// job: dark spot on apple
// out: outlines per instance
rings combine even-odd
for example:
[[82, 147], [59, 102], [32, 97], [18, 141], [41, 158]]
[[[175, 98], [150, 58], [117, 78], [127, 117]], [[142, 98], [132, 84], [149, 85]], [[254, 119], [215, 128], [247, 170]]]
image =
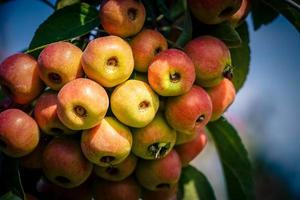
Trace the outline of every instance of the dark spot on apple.
[[154, 56], [155, 55], [161, 52], [162, 50], [162, 48], [161, 47], [157, 47], [154, 52]]
[[176, 73], [170, 73], [170, 77], [169, 77], [172, 83], [176, 83], [179, 82], [179, 81], [181, 77], [179, 73], [175, 72]]
[[128, 18], [132, 21], [133, 21], [137, 18], [137, 14], [138, 10], [135, 8], [129, 8], [127, 12]]
[[55, 180], [60, 183], [63, 184], [67, 184], [71, 183], [70, 179], [67, 178], [63, 176], [59, 176], [55, 177]]
[[225, 18], [230, 16], [234, 14], [235, 12], [235, 8], [233, 6], [230, 6], [226, 7], [224, 10], [223, 9], [219, 15], [219, 17], [223, 18], [224, 16]]
[[166, 183], [161, 183], [157, 185], [156, 188], [159, 189], [170, 189], [170, 184]]
[[56, 135], [59, 134], [59, 135], [64, 133], [64, 131], [60, 128], [59, 128], [54, 127], [50, 129], [50, 132]]
[[204, 114], [200, 116], [199, 116], [197, 120], [196, 121], [197, 125], [198, 124], [202, 123], [205, 119], [205, 115]]
[[115, 167], [111, 166], [107, 168], [106, 171], [108, 174], [113, 175], [117, 175], [119, 173], [119, 169]]
[[112, 57], [108, 59], [106, 63], [107, 66], [117, 67], [118, 65], [118, 61], [117, 57]]
[[115, 161], [115, 157], [111, 156], [104, 156], [100, 158], [100, 162], [107, 163], [111, 163], [114, 159]]
[[78, 105], [74, 107], [74, 111], [77, 116], [82, 118], [87, 117], [87, 113], [86, 109], [81, 106]]
[[140, 102], [139, 106], [139, 110], [143, 110], [149, 107], [150, 106], [150, 102], [146, 100], [145, 100], [141, 102]]
[[0, 137], [0, 147], [1, 149], [5, 149], [7, 147], [7, 143], [2, 139]]
[[56, 73], [52, 72], [48, 74], [48, 79], [52, 82], [56, 84], [61, 84], [62, 83], [62, 79], [60, 75]]

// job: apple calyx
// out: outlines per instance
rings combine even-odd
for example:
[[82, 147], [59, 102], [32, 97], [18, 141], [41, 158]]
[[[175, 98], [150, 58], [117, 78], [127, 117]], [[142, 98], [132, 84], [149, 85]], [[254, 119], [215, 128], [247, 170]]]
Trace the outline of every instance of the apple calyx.
[[233, 66], [229, 65], [231, 64], [226, 64], [226, 65], [223, 72], [223, 77], [228, 78], [226, 79], [232, 80], [233, 78], [233, 74], [234, 76], [233, 71]]
[[151, 144], [148, 148], [148, 150], [152, 156], [154, 156], [155, 159], [157, 159], [165, 156], [166, 153], [170, 147], [170, 143], [153, 143], [155, 144]]
[[87, 117], [87, 112], [85, 108], [81, 106], [78, 105], [74, 107], [74, 111], [77, 116], [81, 118]]
[[196, 124], [198, 124], [202, 123], [205, 119], [205, 115], [202, 115], [198, 117], [196, 121]]
[[115, 157], [111, 156], [104, 156], [100, 158], [100, 161], [104, 163], [111, 163], [114, 159], [115, 161]]
[[60, 75], [56, 73], [52, 72], [48, 74], [48, 79], [52, 82], [56, 84], [61, 84], [62, 83], [62, 79]]
[[137, 14], [138, 10], [134, 8], [129, 8], [127, 12], [128, 18], [132, 21], [133, 21], [137, 18]]
[[146, 100], [145, 100], [141, 102], [138, 107], [140, 109], [138, 110], [143, 110], [149, 107], [150, 106], [150, 102]]
[[170, 74], [170, 80], [172, 83], [176, 83], [179, 82], [179, 81], [181, 77], [179, 73], [175, 72], [171, 73]]

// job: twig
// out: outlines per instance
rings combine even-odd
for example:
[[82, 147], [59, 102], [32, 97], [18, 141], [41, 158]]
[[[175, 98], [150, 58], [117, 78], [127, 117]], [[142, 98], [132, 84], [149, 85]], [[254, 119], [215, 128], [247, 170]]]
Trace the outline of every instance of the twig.
[[55, 7], [55, 5], [53, 5], [50, 1], [46, 0], [39, 0], [46, 4], [53, 9], [57, 9]]
[[300, 11], [300, 5], [294, 1], [292, 0], [285, 0], [286, 4], [287, 3], [296, 9]]

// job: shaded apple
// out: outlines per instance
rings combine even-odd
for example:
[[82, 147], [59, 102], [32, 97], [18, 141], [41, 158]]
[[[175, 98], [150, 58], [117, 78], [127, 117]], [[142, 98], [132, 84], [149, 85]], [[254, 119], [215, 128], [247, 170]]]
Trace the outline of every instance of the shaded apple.
[[0, 150], [7, 155], [13, 157], [21, 157], [27, 155], [33, 151], [37, 146], [39, 142], [39, 136], [40, 138], [39, 129], [37, 123], [29, 115], [18, 109], [9, 109], [0, 113]]
[[235, 27], [239, 26], [245, 19], [247, 16], [250, 10], [251, 5], [251, 1], [249, 0], [242, 0], [242, 3], [239, 9], [236, 13], [229, 18], [230, 23]]
[[155, 30], [148, 29], [144, 29], [133, 38], [130, 43], [133, 53], [135, 66], [134, 67], [136, 71], [143, 72], [147, 72], [150, 64], [155, 55], [167, 49], [168, 48], [168, 44], [166, 38], [159, 32]]
[[176, 131], [176, 141], [175, 145], [178, 145], [186, 143], [196, 138], [198, 134], [198, 132], [202, 130], [203, 129], [196, 126], [194, 129], [187, 131]]
[[54, 90], [58, 90], [63, 87], [67, 83], [71, 81], [84, 75], [80, 61], [81, 59], [82, 53], [81, 49], [74, 45], [68, 42], [60, 41], [58, 42], [52, 43], [46, 46], [40, 54], [38, 59], [39, 67], [39, 74], [41, 78], [50, 88]]
[[142, 81], [136, 80], [129, 80], [115, 88], [111, 96], [110, 102], [112, 111], [115, 116], [123, 123], [129, 126], [138, 128], [143, 127], [150, 123], [154, 118], [159, 106], [159, 99], [158, 97], [148, 84]]
[[50, 181], [59, 186], [66, 188], [71, 188], [76, 187], [80, 185], [87, 180], [92, 171], [93, 166], [84, 156], [81, 151], [80, 144], [76, 141], [69, 138], [55, 138], [48, 144], [43, 153], [43, 158], [42, 165], [43, 171], [45, 175]]
[[231, 59], [230, 52], [228, 48], [225, 43], [218, 39], [214, 37], [210, 36], [201, 36], [188, 42], [184, 49], [187, 54], [192, 60], [194, 64], [196, 73], [196, 84], [197, 84], [203, 87], [212, 87], [220, 83], [223, 78], [224, 71], [231, 67]]
[[109, 105], [109, 101], [108, 96], [104, 88], [95, 82], [91, 80], [83, 78], [79, 78], [72, 81], [68, 83], [60, 90], [58, 94], [57, 113], [60, 120], [65, 126], [73, 130], [89, 129], [99, 124], [104, 117], [107, 111]]
[[44, 88], [44, 85], [42, 81], [39, 76], [38, 70], [38, 66], [37, 62], [34, 58], [29, 55], [20, 53], [7, 57], [0, 65], [0, 82], [2, 90], [15, 102], [19, 104], [28, 104], [33, 100], [41, 93]]
[[94, 171], [96, 175], [104, 179], [111, 181], [119, 181], [123, 180], [129, 176], [134, 172], [137, 162], [137, 157], [132, 154], [130, 154], [125, 160], [118, 164], [109, 166], [108, 167], [94, 166]]
[[117, 164], [123, 162], [129, 154], [131, 150], [132, 144], [132, 135], [130, 129], [121, 123], [116, 119], [112, 117], [105, 117], [98, 126], [88, 130], [86, 130], [82, 133], [81, 140], [81, 147], [84, 154], [89, 161], [97, 165], [105, 167]]
[[34, 117], [39, 126], [43, 133], [49, 134], [50, 135], [54, 135], [69, 134], [74, 133], [74, 130], [72, 130], [66, 127], [59, 119], [57, 115], [57, 94], [49, 91], [41, 95], [37, 101], [34, 108]]
[[140, 128], [132, 129], [133, 135], [133, 142], [132, 151], [135, 155], [144, 159], [156, 159], [164, 157], [171, 151], [175, 143], [176, 139], [176, 131], [169, 126], [161, 113], [157, 113], [155, 117], [146, 127]]
[[167, 156], [161, 159], [155, 160], [144, 160], [140, 159], [137, 166], [136, 171], [136, 176], [140, 184], [147, 189], [152, 191], [169, 189], [176, 185], [179, 180], [181, 172], [181, 162], [179, 157], [175, 150], [172, 150]]
[[199, 86], [194, 85], [191, 90], [187, 93], [183, 95], [176, 97], [168, 98], [166, 105], [165, 114], [167, 120], [170, 126], [178, 131], [185, 132], [191, 131], [195, 128], [199, 128], [203, 127], [207, 124], [211, 117], [212, 111], [212, 103], [210, 98], [208, 94], [204, 89]]
[[142, 190], [142, 196], [143, 200], [177, 200], [178, 185], [177, 184], [169, 188], [165, 188], [167, 189], [153, 191], [145, 189]]
[[133, 177], [129, 177], [121, 181], [114, 182], [101, 179], [99, 179], [95, 181], [92, 188], [93, 188], [93, 196], [95, 200], [139, 200], [141, 189], [137, 182], [136, 181]]
[[148, 79], [149, 83], [155, 92], [162, 96], [176, 96], [184, 94], [190, 90], [195, 80], [195, 69], [194, 65], [192, 61], [183, 51], [175, 49], [168, 49], [156, 55], [152, 61], [149, 67], [148, 72]]
[[214, 87], [207, 89], [207, 91], [211, 99], [212, 103], [212, 108], [213, 106], [212, 112], [212, 116], [210, 120], [210, 121], [214, 121], [220, 118], [221, 116], [228, 108], [233, 102], [235, 98], [236, 92], [233, 83], [229, 80], [225, 78], [220, 84]]
[[127, 80], [130, 76], [133, 70], [134, 66], [134, 61], [131, 48], [127, 42], [121, 38], [116, 36], [106, 36], [91, 40], [85, 49], [82, 58], [82, 62], [83, 68], [87, 76], [91, 79], [97, 82], [101, 85], [105, 87], [113, 87]]
[[237, 12], [241, 5], [242, 1], [243, 0], [189, 0], [187, 1], [189, 8], [190, 8], [193, 15], [200, 21], [205, 24], [217, 24], [227, 20], [229, 18], [236, 12]]
[[144, 6], [141, 1], [133, 0], [105, 0], [101, 5], [99, 15], [101, 23], [105, 31], [111, 35], [114, 35], [122, 37], [128, 37], [134, 35], [139, 32], [142, 28], [144, 24], [146, 16], [146, 12]]
[[183, 144], [175, 146], [175, 149], [179, 156], [183, 167], [187, 166], [190, 162], [200, 154], [206, 145], [207, 143], [207, 137], [204, 129], [203, 129], [199, 131], [198, 132], [196, 138], [193, 139], [193, 140]]

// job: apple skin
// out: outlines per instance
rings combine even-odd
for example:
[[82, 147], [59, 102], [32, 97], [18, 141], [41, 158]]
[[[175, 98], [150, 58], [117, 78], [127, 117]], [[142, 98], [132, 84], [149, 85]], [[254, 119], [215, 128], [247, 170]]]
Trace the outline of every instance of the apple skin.
[[163, 190], [171, 188], [178, 183], [181, 173], [181, 163], [180, 158], [174, 149], [167, 156], [161, 159], [155, 160], [139, 160], [138, 163], [136, 170], [136, 176], [140, 184], [145, 188], [152, 191], [159, 190]]
[[184, 49], [187, 54], [192, 60], [194, 64], [196, 72], [196, 84], [197, 84], [203, 87], [212, 87], [220, 83], [223, 78], [223, 73], [226, 67], [231, 67], [231, 57], [230, 52], [228, 48], [225, 43], [218, 39], [214, 37], [210, 36], [201, 36], [188, 42]]
[[155, 116], [159, 106], [159, 99], [157, 95], [151, 88], [148, 84], [142, 81], [136, 80], [129, 80], [115, 88], [112, 94], [110, 99], [111, 107], [113, 114], [123, 123], [129, 126], [139, 128], [144, 127], [152, 121]]
[[146, 12], [144, 6], [141, 1], [131, 0], [105, 0], [101, 5], [99, 15], [101, 23], [105, 31], [111, 35], [119, 36], [125, 38], [134, 35], [139, 32], [142, 28], [144, 24], [146, 17]]
[[57, 106], [57, 113], [60, 120], [64, 125], [70, 129], [74, 130], [78, 130], [89, 129], [99, 124], [104, 117], [107, 111], [109, 105], [109, 101], [108, 96], [104, 88], [95, 82], [91, 80], [84, 78], [80, 78], [72, 81], [66, 84], [59, 92], [57, 97], [58, 101]]
[[107, 36], [99, 38], [93, 40], [89, 43], [84, 51], [82, 58], [82, 63], [84, 71], [89, 78], [97, 82], [101, 85], [105, 87], [113, 87], [127, 80], [130, 76], [133, 71], [134, 67], [134, 61], [132, 51], [130, 45], [126, 41], [119, 37], [115, 36]]
[[195, 137], [192, 141], [179, 145], [175, 146], [175, 149], [179, 156], [183, 167], [188, 166], [189, 163], [200, 154], [206, 145], [207, 143], [207, 137], [204, 129], [203, 129], [199, 131], [198, 132], [196, 138]]
[[238, 11], [232, 15], [229, 19], [230, 23], [235, 27], [237, 27], [244, 21], [248, 14], [250, 10], [251, 6], [251, 1], [249, 0], [242, 0], [242, 3]]
[[21, 53], [19, 53], [10, 56], [3, 61], [0, 65], [0, 84], [4, 92], [15, 102], [19, 104], [28, 104], [33, 100], [41, 93], [44, 88], [44, 84], [39, 76], [38, 69], [38, 63], [34, 58], [29, 55]]
[[199, 86], [194, 85], [191, 90], [187, 93], [183, 95], [177, 97], [169, 98], [166, 103], [165, 116], [170, 126], [178, 131], [185, 132], [191, 131], [195, 128], [200, 128], [205, 126], [209, 121], [211, 117], [212, 111], [212, 103], [210, 98], [208, 94], [204, 89]]
[[155, 92], [162, 96], [176, 96], [184, 94], [190, 90], [195, 80], [195, 68], [193, 63], [191, 59], [182, 51], [175, 49], [168, 49], [156, 55], [150, 65], [148, 71], [148, 79], [149, 83]]
[[142, 194], [143, 200], [177, 200], [178, 184], [175, 185], [168, 189], [154, 191], [146, 190], [147, 189], [142, 190]]
[[130, 43], [133, 53], [135, 66], [134, 67], [136, 71], [143, 72], [147, 72], [150, 64], [155, 55], [162, 51], [166, 50], [168, 48], [168, 44], [166, 38], [159, 32], [155, 30], [148, 29], [144, 29], [133, 38]]
[[38, 58], [39, 70], [39, 74], [41, 79], [45, 82], [47, 86], [54, 90], [58, 90], [62, 88], [65, 84], [71, 81], [84, 75], [83, 70], [81, 64], [81, 59], [82, 53], [81, 49], [74, 45], [68, 42], [60, 41], [58, 42], [52, 43], [48, 45], [43, 49]]
[[38, 126], [36, 122], [29, 115], [18, 109], [9, 109], [0, 113], [0, 150], [7, 155], [16, 158], [21, 157], [27, 155], [33, 151], [37, 147], [39, 140], [40, 135]]
[[137, 162], [137, 157], [132, 154], [130, 154], [125, 160], [118, 164], [106, 167], [94, 166], [94, 173], [101, 178], [111, 181], [119, 181], [123, 180], [129, 176], [134, 172]]
[[42, 165], [43, 171], [46, 177], [53, 183], [59, 186], [66, 188], [71, 188], [76, 187], [80, 185], [85, 182], [92, 172], [93, 166], [84, 156], [81, 151], [80, 144], [76, 141], [69, 138], [55, 138], [47, 145], [43, 153], [43, 158]]
[[202, 128], [196, 127], [192, 130], [188, 131], [176, 131], [176, 141], [175, 145], [178, 145], [186, 143], [190, 141], [191, 141], [197, 137], [198, 133], [198, 132], [202, 130]]
[[189, 8], [190, 8], [193, 15], [195, 17], [201, 22], [205, 24], [218, 24], [225, 21], [229, 18], [236, 12], [237, 12], [241, 5], [242, 1], [243, 0], [189, 0], [187, 1]]
[[[146, 127], [140, 128], [132, 129], [133, 135], [133, 141], [132, 152], [137, 156], [144, 159], [150, 160], [154, 159], [158, 159], [166, 156], [172, 149], [175, 143], [176, 139], [176, 131], [169, 126], [164, 118], [162, 114], [158, 113], [155, 117]], [[154, 148], [152, 152], [151, 148]]]
[[132, 145], [132, 135], [130, 129], [121, 123], [113, 117], [105, 117], [98, 126], [88, 130], [83, 131], [81, 138], [81, 147], [84, 154], [89, 161], [97, 165], [105, 167], [121, 163], [130, 153]]
[[57, 115], [57, 94], [49, 91], [42, 94], [37, 101], [34, 108], [34, 118], [38, 124], [43, 133], [56, 136], [63, 134], [69, 134], [74, 133], [74, 131], [66, 127], [59, 119]]
[[114, 182], [101, 179], [96, 180], [93, 185], [93, 196], [95, 200], [139, 200], [141, 189], [137, 182], [136, 181], [133, 177], [129, 177], [121, 181], [114, 181]]
[[231, 81], [225, 78], [224, 78], [222, 82], [218, 85], [214, 87], [207, 89], [207, 93], [208, 93], [211, 99], [213, 107], [212, 114], [210, 121], [214, 121], [220, 118], [221, 116], [228, 108], [233, 102], [235, 98], [236, 94], [236, 92], [234, 86]]

